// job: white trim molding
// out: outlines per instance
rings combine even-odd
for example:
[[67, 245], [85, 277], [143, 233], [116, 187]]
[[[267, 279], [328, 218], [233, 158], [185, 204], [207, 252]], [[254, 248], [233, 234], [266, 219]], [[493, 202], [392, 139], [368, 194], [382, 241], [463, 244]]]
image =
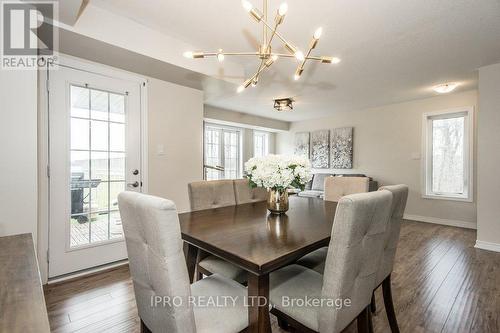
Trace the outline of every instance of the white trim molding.
[[500, 244], [496, 243], [487, 242], [478, 240], [476, 240], [475, 248], [485, 250], [497, 252], [500, 252]]
[[471, 229], [477, 229], [477, 227], [476, 223], [472, 222], [456, 220], [438, 218], [434, 217], [419, 216], [419, 215], [404, 214], [404, 219], [409, 220], [420, 222], [430, 223], [443, 225]]

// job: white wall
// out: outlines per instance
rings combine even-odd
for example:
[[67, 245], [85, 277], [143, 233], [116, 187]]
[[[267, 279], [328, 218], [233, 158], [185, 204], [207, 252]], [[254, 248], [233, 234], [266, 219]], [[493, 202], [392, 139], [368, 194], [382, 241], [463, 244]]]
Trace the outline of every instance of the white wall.
[[22, 233], [32, 233], [35, 243], [37, 239], [37, 72], [30, 70], [0, 70], [0, 159], [0, 173], [2, 177], [0, 188], [0, 236], [10, 235]]
[[341, 173], [363, 173], [374, 178], [381, 185], [403, 183], [409, 185], [410, 191], [406, 214], [435, 219], [444, 219], [443, 223], [456, 223], [470, 227], [475, 227], [476, 221], [476, 203], [472, 203], [431, 199], [422, 199], [421, 194], [421, 161], [419, 157], [413, 155], [421, 155], [422, 129], [422, 114], [426, 112], [442, 110], [455, 107], [468, 106], [474, 106], [477, 110], [477, 90], [454, 94], [357, 111], [336, 113], [333, 117], [291, 123], [290, 132], [277, 134], [277, 147], [278, 153], [293, 153], [294, 137], [295, 132], [350, 126], [354, 127], [354, 168], [350, 170], [317, 170], [321, 172], [331, 171]]
[[251, 128], [264, 130], [269, 131], [288, 131], [290, 126], [290, 122], [283, 121], [269, 118], [252, 115], [225, 109], [215, 107], [208, 105], [204, 105], [204, 115], [206, 119], [214, 119], [225, 122], [229, 123], [245, 125]]
[[500, 64], [480, 68], [479, 73], [479, 103], [481, 111], [478, 117], [478, 190], [477, 219], [478, 217], [477, 247], [500, 251], [500, 179], [499, 175], [500, 165]]
[[[187, 184], [193, 181], [202, 180], [203, 176], [202, 144], [203, 112], [203, 92], [156, 79], [150, 79], [148, 86], [148, 105], [149, 167], [149, 193], [172, 200], [176, 203], [178, 210], [182, 212], [189, 210], [189, 202]], [[158, 149], [163, 146], [164, 154], [159, 154]]]

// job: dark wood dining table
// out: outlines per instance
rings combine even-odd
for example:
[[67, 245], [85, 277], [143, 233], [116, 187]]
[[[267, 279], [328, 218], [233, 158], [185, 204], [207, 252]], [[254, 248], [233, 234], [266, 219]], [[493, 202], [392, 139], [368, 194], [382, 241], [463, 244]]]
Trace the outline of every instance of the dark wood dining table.
[[[328, 244], [330, 237], [337, 203], [315, 198], [292, 196], [290, 200], [290, 207], [286, 214], [280, 215], [273, 215], [268, 212], [266, 202], [253, 203], [179, 214], [182, 236], [183, 240], [188, 244], [186, 258], [191, 282], [194, 278], [196, 265], [196, 255], [199, 249], [217, 256], [240, 267], [248, 272], [248, 297], [255, 300], [267, 300], [269, 296], [269, 274], [273, 271], [294, 262], [302, 256]], [[260, 302], [248, 302], [249, 332], [271, 332], [268, 303]]]

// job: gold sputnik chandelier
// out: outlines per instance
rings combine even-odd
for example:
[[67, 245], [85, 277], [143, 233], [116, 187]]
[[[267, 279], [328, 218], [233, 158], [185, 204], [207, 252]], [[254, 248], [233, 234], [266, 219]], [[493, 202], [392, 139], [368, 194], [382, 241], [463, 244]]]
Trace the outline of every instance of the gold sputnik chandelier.
[[[184, 56], [193, 59], [199, 59], [209, 57], [216, 57], [220, 63], [227, 56], [256, 56], [260, 59], [260, 63], [256, 72], [241, 85], [238, 87], [237, 92], [241, 92], [251, 85], [255, 87], [258, 82], [262, 72], [269, 67], [280, 58], [295, 58], [299, 63], [294, 76], [294, 80], [299, 80], [304, 70], [304, 66], [308, 60], [329, 64], [336, 64], [340, 62], [339, 58], [327, 56], [312, 56], [311, 52], [317, 45], [322, 33], [322, 27], [318, 28], [314, 33], [307, 52], [305, 54], [293, 44], [286, 39], [282, 34], [278, 32], [278, 28], [283, 22], [289, 6], [285, 3], [281, 4], [276, 14], [273, 27], [268, 21], [268, 0], [263, 0], [263, 6], [262, 11], [256, 8], [247, 0], [243, 0], [242, 4], [244, 8], [257, 23], [262, 24], [262, 41], [256, 52], [226, 52], [220, 49], [216, 52], [189, 51], [184, 53]], [[277, 37], [283, 44], [288, 53], [276, 53], [272, 51], [271, 42]]]

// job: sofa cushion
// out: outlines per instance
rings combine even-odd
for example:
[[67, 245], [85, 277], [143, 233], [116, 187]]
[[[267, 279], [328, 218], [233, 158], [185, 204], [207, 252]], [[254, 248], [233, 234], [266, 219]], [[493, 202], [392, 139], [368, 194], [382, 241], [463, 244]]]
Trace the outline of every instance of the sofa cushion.
[[334, 176], [332, 175], [334, 174], [318, 173], [316, 174], [314, 174], [313, 181], [312, 185], [311, 190], [320, 191], [324, 191], [324, 181], [326, 177]]
[[324, 193], [324, 191], [309, 190], [305, 190], [298, 193], [298, 196], [303, 197], [321, 197]]

